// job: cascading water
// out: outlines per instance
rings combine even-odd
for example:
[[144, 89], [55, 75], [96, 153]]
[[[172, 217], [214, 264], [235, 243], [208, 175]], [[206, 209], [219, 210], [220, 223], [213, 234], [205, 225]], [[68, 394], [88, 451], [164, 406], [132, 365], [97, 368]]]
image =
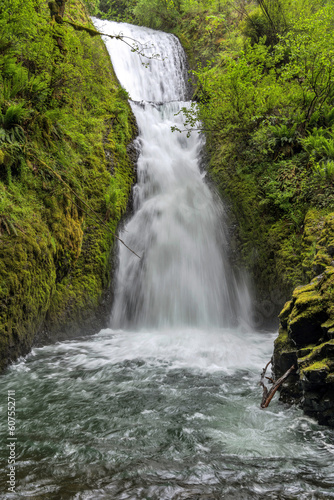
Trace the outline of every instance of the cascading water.
[[153, 52], [160, 52], [164, 62], [151, 61], [150, 68], [142, 68], [139, 56], [128, 51], [123, 41], [109, 48], [116, 55], [115, 68], [119, 78], [130, 94], [140, 133], [138, 140], [141, 152], [138, 168], [138, 183], [135, 194], [135, 214], [127, 226], [123, 238], [143, 258], [139, 259], [124, 248], [120, 248], [120, 267], [111, 327], [92, 336], [35, 349], [30, 355], [11, 366], [0, 379], [0, 432], [4, 442], [11, 443], [7, 419], [7, 390], [16, 399], [15, 473], [16, 493], [8, 491], [9, 447], [1, 446], [1, 491], [3, 499], [92, 500], [298, 500], [334, 499], [333, 430], [322, 428], [294, 407], [286, 408], [275, 399], [265, 411], [260, 409], [261, 391], [258, 384], [260, 372], [271, 356], [274, 334], [254, 332], [238, 327], [244, 316], [243, 307], [247, 294], [235, 282], [225, 258], [226, 240], [223, 209], [205, 184], [198, 165], [202, 140], [199, 135], [188, 139], [169, 129], [179, 119], [175, 114], [185, 102], [184, 57], [177, 40], [172, 36], [144, 29], [95, 21], [105, 33], [111, 29], [154, 44]]
[[185, 55], [176, 37], [164, 33], [128, 25], [95, 20], [96, 26], [102, 32], [112, 35], [122, 33], [130, 43], [135, 39], [141, 53], [147, 55], [144, 59], [119, 40], [106, 38], [106, 42], [116, 73], [132, 99], [131, 105], [138, 123], [139, 133], [138, 141], [140, 152], [138, 163], [138, 181], [134, 194], [135, 215], [127, 225], [124, 237], [132, 248], [143, 257], [141, 261], [125, 248], [120, 248], [120, 264], [112, 322], [113, 327], [139, 326], [206, 325], [228, 325], [238, 317], [244, 319], [247, 306], [246, 293], [240, 293], [227, 262], [227, 241], [224, 224], [224, 211], [220, 201], [214, 197], [205, 183], [199, 168], [200, 153], [203, 147], [203, 137], [195, 133], [190, 138], [170, 130], [173, 125], [182, 126], [182, 116], [176, 116], [182, 107], [187, 107], [187, 77]]

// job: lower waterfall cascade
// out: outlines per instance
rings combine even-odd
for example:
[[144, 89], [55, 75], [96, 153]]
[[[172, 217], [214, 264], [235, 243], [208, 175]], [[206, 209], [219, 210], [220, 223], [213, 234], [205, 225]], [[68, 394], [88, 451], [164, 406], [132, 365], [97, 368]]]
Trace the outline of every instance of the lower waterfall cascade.
[[[1, 491], [3, 499], [23, 498], [57, 500], [141, 499], [146, 500], [301, 500], [334, 499], [334, 430], [320, 426], [297, 408], [281, 404], [276, 396], [266, 411], [260, 408], [262, 393], [259, 383], [261, 371], [271, 357], [275, 333], [256, 330], [249, 326], [249, 298], [245, 278], [234, 275], [229, 264], [229, 236], [224, 205], [208, 185], [201, 161], [205, 140], [202, 134], [171, 132], [173, 125], [182, 129], [181, 108], [190, 106], [187, 79], [187, 63], [182, 47], [175, 36], [146, 28], [93, 19], [95, 26], [102, 34], [123, 35], [129, 44], [135, 43], [144, 57], [121, 40], [104, 38], [120, 83], [128, 93], [139, 131], [136, 141], [139, 154], [137, 173], [138, 180], [133, 193], [133, 214], [122, 230], [122, 238], [141, 258], [121, 245], [110, 327], [94, 334], [38, 348], [9, 367], [0, 379], [2, 397], [0, 427], [4, 444], [1, 448]], [[9, 430], [7, 395], [15, 401], [15, 437]], [[13, 448], [15, 452], [15, 492], [9, 490], [10, 478], [9, 458]]]
[[184, 52], [176, 37], [164, 33], [129, 25], [95, 20], [95, 25], [101, 32], [111, 35], [123, 34], [125, 40], [135, 40], [139, 51], [147, 57], [130, 51], [128, 45], [111, 38], [105, 40], [113, 65], [123, 87], [129, 92], [132, 109], [138, 125], [139, 133], [137, 140], [139, 155], [137, 170], [138, 181], [134, 191], [134, 215], [128, 223], [122, 236], [141, 258], [139, 259], [125, 248], [120, 247], [120, 262], [112, 318], [112, 327], [123, 327], [189, 325], [221, 326], [246, 320], [248, 305], [247, 288], [242, 284], [238, 285], [229, 267], [227, 237], [224, 208], [219, 198], [214, 196], [204, 181], [204, 174], [200, 168], [200, 160], [204, 142], [203, 136], [196, 133], [187, 138], [185, 134], [171, 131], [172, 126], [182, 127], [182, 115], [177, 116], [181, 108], [190, 106], [190, 102], [185, 101], [188, 93], [186, 63]]

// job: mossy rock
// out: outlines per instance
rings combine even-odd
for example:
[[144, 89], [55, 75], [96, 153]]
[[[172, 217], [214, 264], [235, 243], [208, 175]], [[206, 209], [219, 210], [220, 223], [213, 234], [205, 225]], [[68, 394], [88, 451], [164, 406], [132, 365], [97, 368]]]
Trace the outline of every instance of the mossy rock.
[[316, 362], [310, 366], [305, 368], [306, 369], [301, 370], [300, 376], [302, 383], [307, 379], [308, 385], [312, 384], [313, 388], [318, 385], [322, 385], [325, 381], [329, 373], [329, 368], [324, 361]]
[[323, 332], [321, 325], [327, 318], [327, 314], [324, 308], [324, 302], [322, 297], [313, 287], [307, 286], [296, 294], [292, 310], [287, 321], [289, 336], [296, 346], [298, 348], [304, 347], [310, 344], [317, 343], [321, 339]]
[[327, 425], [334, 426], [334, 398], [333, 383], [334, 361], [334, 308], [333, 304], [334, 286], [334, 270], [332, 266], [326, 266], [324, 272], [315, 278], [307, 285], [297, 287], [292, 294], [292, 300], [285, 304], [280, 316], [281, 325], [278, 337], [275, 342], [274, 357], [274, 372], [276, 377], [281, 376], [295, 357], [299, 369], [293, 379], [289, 377], [287, 385], [281, 389], [281, 400], [289, 402], [300, 402], [306, 414], [316, 418], [318, 422]]
[[14, 359], [29, 352], [36, 332], [41, 327], [50, 304], [52, 295], [55, 287], [56, 274], [53, 262], [53, 250], [47, 239], [47, 231], [44, 225], [45, 236], [39, 235], [39, 244], [33, 239], [38, 235], [25, 233], [25, 237], [21, 235], [16, 237], [14, 247], [11, 242], [12, 237], [3, 238], [0, 254], [0, 273], [4, 286], [0, 291], [0, 369], [4, 368], [10, 359]]
[[[273, 372], [276, 380], [282, 376], [293, 365], [297, 366], [297, 352], [294, 344], [289, 337], [286, 329], [284, 329], [280, 324], [279, 334], [275, 342], [273, 358]], [[291, 403], [294, 400], [299, 400], [301, 396], [301, 392], [299, 376], [294, 372], [287, 380], [284, 384], [284, 386], [280, 388], [281, 400]]]
[[291, 301], [286, 302], [280, 314], [279, 315], [279, 319], [284, 330], [285, 329], [287, 328], [287, 325], [288, 319], [292, 311], [294, 303], [292, 299]]
[[300, 355], [298, 359], [298, 364], [301, 369], [305, 369], [310, 366], [316, 362], [323, 363], [330, 367], [334, 362], [334, 340], [330, 340], [316, 346], [309, 346], [307, 353], [302, 350], [300, 351]]
[[315, 275], [319, 275], [325, 271], [326, 267], [332, 265], [333, 259], [325, 250], [321, 249], [317, 253], [313, 262], [313, 271]]
[[[286, 403], [292, 404], [293, 403], [297, 403], [301, 400], [302, 396], [302, 392], [301, 388], [299, 375], [294, 371], [288, 378], [280, 388], [280, 400]], [[274, 367], [273, 372], [276, 380], [284, 374], [288, 370], [294, 365], [296, 366], [296, 351], [282, 351], [277, 358], [274, 357]]]

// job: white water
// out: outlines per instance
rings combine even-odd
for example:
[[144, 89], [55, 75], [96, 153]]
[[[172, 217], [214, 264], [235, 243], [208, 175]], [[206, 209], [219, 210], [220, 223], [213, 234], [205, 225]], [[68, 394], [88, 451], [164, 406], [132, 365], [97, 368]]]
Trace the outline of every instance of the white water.
[[119, 81], [130, 94], [132, 108], [139, 127], [138, 145], [140, 149], [138, 165], [138, 182], [134, 192], [134, 215], [121, 236], [141, 257], [141, 261], [125, 248], [120, 247], [120, 262], [114, 307], [112, 317], [112, 325], [116, 328], [150, 326], [158, 327], [173, 326], [225, 326], [246, 321], [248, 305], [248, 297], [245, 287], [237, 284], [228, 262], [228, 242], [224, 208], [218, 197], [211, 192], [200, 169], [201, 154], [204, 144], [203, 136], [195, 133], [188, 139], [185, 134], [170, 131], [173, 124], [182, 129], [182, 115], [175, 116], [182, 107], [190, 105], [187, 99], [187, 76], [184, 52], [176, 37], [164, 33], [129, 25], [95, 20], [95, 25], [101, 32], [116, 35], [122, 33], [130, 43], [135, 40], [147, 55], [160, 54], [160, 59], [146, 59], [131, 51], [123, 41], [104, 38]]
[[[8, 451], [4, 446], [0, 450], [0, 489], [4, 499], [20, 498], [56, 500], [222, 500], [327, 500], [334, 497], [333, 430], [322, 428], [294, 408], [286, 408], [275, 399], [266, 411], [260, 409], [261, 389], [258, 384], [259, 374], [272, 349], [273, 335], [255, 333], [244, 335], [228, 329], [209, 330], [206, 336], [202, 330], [188, 328], [156, 331], [118, 331], [106, 329], [93, 336], [34, 349], [28, 357], [12, 366], [0, 380], [0, 393], [6, 395], [8, 390], [15, 391], [17, 418], [17, 458], [16, 462], [17, 494], [8, 494], [6, 480]], [[6, 418], [0, 420], [0, 434], [6, 436], [8, 432]], [[0, 406], [1, 414], [5, 416], [7, 399], [3, 397]]]

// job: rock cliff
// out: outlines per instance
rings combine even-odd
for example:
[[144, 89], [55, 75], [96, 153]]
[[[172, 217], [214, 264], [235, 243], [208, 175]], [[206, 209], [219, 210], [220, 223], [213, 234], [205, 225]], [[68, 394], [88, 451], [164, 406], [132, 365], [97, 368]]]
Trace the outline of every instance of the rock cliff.
[[[294, 364], [297, 368], [281, 389], [281, 400], [288, 402], [299, 402], [306, 414], [317, 419], [319, 423], [334, 426], [334, 260], [334, 213], [329, 215], [317, 218], [317, 229], [313, 235], [315, 246], [315, 254], [312, 264], [313, 272], [315, 276], [309, 284], [297, 287], [294, 291], [291, 300], [286, 303], [279, 317], [280, 321], [279, 335], [275, 342], [273, 362], [275, 378], [279, 377]], [[309, 236], [310, 232], [306, 230], [304, 234]]]

